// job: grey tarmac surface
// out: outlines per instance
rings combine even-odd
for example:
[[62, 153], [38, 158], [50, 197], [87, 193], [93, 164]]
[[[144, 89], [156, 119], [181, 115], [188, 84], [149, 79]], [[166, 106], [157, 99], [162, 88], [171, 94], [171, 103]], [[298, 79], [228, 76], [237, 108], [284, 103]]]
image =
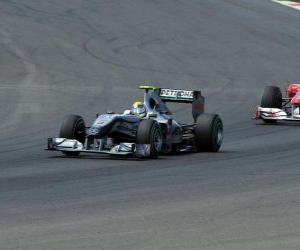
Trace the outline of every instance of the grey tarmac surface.
[[[231, 249], [300, 249], [300, 190], [299, 125], [266, 126], [250, 120], [253, 109], [259, 102], [263, 87], [270, 84], [282, 85], [285, 81], [300, 81], [300, 12], [263, 0], [188, 0], [129, 0], [54, 0], [50, 1], [32, 0], [0, 0], [0, 7], [0, 175], [0, 249]], [[226, 131], [222, 152], [215, 154], [206, 153], [165, 156], [153, 161], [118, 160], [91, 156], [69, 159], [57, 153], [43, 151], [47, 137], [57, 135], [64, 114], [74, 113], [83, 115], [87, 123], [91, 122], [97, 113], [108, 110], [121, 111], [143, 95], [136, 87], [145, 80], [150, 80], [165, 87], [201, 89], [206, 97], [206, 111], [219, 113], [223, 119]], [[178, 115], [184, 120], [191, 116], [186, 106], [176, 108]]]

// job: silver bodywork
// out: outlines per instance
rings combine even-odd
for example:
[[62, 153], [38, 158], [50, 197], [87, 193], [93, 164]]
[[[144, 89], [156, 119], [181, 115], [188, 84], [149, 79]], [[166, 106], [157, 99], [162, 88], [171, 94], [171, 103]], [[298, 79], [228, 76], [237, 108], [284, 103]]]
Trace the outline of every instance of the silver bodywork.
[[135, 138], [139, 124], [142, 119], [152, 119], [158, 122], [163, 132], [163, 136], [162, 141], [158, 143], [159, 152], [169, 153], [174, 145], [182, 145], [182, 149], [192, 148], [190, 146], [186, 147], [183, 142], [189, 140], [193, 140], [193, 134], [185, 132], [193, 129], [194, 124], [187, 125], [183, 125], [173, 120], [171, 110], [166, 106], [166, 102], [174, 102], [189, 103], [193, 104], [192, 113], [195, 121], [204, 110], [204, 98], [199, 91], [165, 89], [143, 86], [139, 88], [145, 89], [144, 100], [144, 104], [147, 110], [147, 116], [142, 118], [135, 115], [129, 110], [125, 110], [124, 114], [117, 114], [111, 113], [99, 115], [93, 123], [91, 127], [86, 128], [86, 135], [84, 143], [78, 141], [73, 139], [59, 138], [49, 138], [47, 150], [53, 150], [57, 151], [78, 153], [80, 152], [117, 155], [129, 155], [141, 157], [148, 157], [151, 149], [149, 144], [135, 144]]

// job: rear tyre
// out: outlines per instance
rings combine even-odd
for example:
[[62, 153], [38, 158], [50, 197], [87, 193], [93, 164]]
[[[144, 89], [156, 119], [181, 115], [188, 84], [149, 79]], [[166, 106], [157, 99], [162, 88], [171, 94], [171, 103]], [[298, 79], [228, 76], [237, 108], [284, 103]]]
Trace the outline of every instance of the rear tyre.
[[159, 123], [154, 120], [148, 119], [141, 121], [138, 128], [136, 138], [136, 143], [139, 144], [149, 144], [150, 146], [150, 158], [158, 158], [159, 152], [161, 151], [163, 138], [162, 133], [161, 127], [160, 127]]
[[221, 118], [216, 114], [201, 114], [198, 118], [194, 131], [194, 137], [196, 149], [199, 152], [218, 152], [222, 144], [223, 140], [223, 124]]
[[[279, 87], [275, 86], [266, 86], [263, 93], [261, 101], [261, 107], [268, 108], [275, 108], [282, 109], [282, 93]], [[273, 124], [277, 122], [277, 120], [269, 120], [263, 119], [264, 122], [269, 124], [273, 123]]]
[[[70, 114], [72, 115], [68, 115], [65, 117], [60, 129], [59, 137], [69, 139], [74, 139], [82, 143], [84, 143], [85, 139], [85, 123], [82, 117], [81, 116]], [[78, 156], [80, 152], [76, 152], [62, 151], [64, 155], [71, 156]]]

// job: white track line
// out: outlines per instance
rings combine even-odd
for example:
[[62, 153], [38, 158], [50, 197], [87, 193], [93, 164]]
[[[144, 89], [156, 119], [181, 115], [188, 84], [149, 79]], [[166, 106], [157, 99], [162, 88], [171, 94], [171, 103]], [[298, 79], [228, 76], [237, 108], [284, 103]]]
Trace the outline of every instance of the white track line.
[[300, 3], [290, 1], [286, 1], [272, 0], [272, 1], [280, 4], [283, 5], [299, 10], [300, 10]]

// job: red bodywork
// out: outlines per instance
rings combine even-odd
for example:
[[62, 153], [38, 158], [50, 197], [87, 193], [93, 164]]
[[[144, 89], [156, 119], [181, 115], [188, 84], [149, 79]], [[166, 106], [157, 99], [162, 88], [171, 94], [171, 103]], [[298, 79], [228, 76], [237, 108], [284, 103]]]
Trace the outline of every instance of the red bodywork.
[[290, 84], [287, 90], [287, 95], [289, 98], [293, 98], [291, 100], [291, 104], [300, 105], [300, 84]]
[[292, 97], [291, 103], [293, 104], [300, 105], [300, 92], [297, 92], [293, 98]]
[[299, 90], [300, 92], [300, 84], [290, 84], [287, 90], [287, 95], [289, 98], [293, 98], [296, 94]]

